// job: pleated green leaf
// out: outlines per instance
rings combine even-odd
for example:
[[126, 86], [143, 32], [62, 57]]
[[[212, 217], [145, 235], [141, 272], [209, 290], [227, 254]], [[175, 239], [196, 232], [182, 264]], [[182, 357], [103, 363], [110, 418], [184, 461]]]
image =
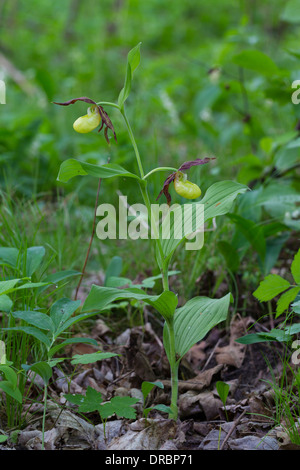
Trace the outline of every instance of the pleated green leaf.
[[[180, 244], [185, 240], [188, 235], [201, 228], [202, 224], [215, 217], [226, 214], [231, 208], [234, 201], [238, 195], [247, 191], [247, 186], [231, 181], [224, 181], [213, 184], [207, 191], [202, 200], [197, 203], [185, 204], [183, 207], [178, 205], [174, 212], [174, 216], [171, 221], [170, 228], [170, 238], [162, 239], [162, 246], [165, 258], [169, 258]], [[196, 205], [200, 203], [204, 205], [204, 221], [201, 217], [197, 217]], [[181, 228], [184, 224], [185, 230], [185, 236], [181, 238], [180, 236]], [[191, 230], [187, 232], [186, 231], [187, 226], [191, 228]]]
[[96, 165], [84, 162], [74, 159], [68, 159], [61, 164], [57, 180], [66, 183], [71, 179], [76, 176], [84, 176], [88, 175], [104, 179], [116, 177], [128, 177], [138, 179], [140, 178], [136, 175], [129, 172], [125, 169], [119, 165], [110, 163], [102, 165]]
[[[175, 348], [176, 353], [180, 359], [185, 355], [194, 344], [203, 339], [210, 330], [219, 323], [227, 319], [227, 317], [231, 294], [229, 292], [227, 295], [219, 299], [212, 299], [205, 297], [196, 297], [190, 300], [182, 307], [176, 310], [174, 316]], [[169, 335], [167, 323], [165, 324], [164, 333], [164, 344], [168, 357], [170, 356], [169, 349]]]

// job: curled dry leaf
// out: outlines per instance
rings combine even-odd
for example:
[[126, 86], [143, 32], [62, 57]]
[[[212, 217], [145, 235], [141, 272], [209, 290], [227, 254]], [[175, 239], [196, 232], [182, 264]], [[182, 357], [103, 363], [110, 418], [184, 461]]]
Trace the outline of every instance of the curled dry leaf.
[[143, 419], [140, 424], [142, 429], [133, 430], [132, 424], [129, 431], [121, 437], [113, 439], [106, 449], [111, 450], [157, 450], [161, 448], [165, 442], [175, 437], [176, 429], [176, 424], [173, 420], [155, 419], [148, 420], [148, 426], [145, 428], [145, 420]]
[[236, 316], [232, 320], [230, 326], [230, 338], [229, 345], [224, 347], [220, 347], [216, 348], [216, 361], [220, 364], [224, 364], [232, 366], [239, 368], [242, 366], [245, 356], [246, 350], [246, 345], [238, 343], [235, 340], [240, 337], [245, 335], [245, 333], [248, 327], [254, 320], [250, 317], [240, 318]]

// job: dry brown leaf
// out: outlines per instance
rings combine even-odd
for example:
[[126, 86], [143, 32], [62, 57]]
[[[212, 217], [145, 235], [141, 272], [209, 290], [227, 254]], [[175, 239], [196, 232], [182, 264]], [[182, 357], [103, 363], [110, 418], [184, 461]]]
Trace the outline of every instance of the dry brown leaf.
[[113, 439], [106, 449], [111, 450], [157, 450], [161, 448], [165, 442], [175, 437], [176, 429], [176, 423], [172, 420], [156, 419], [152, 420], [148, 420], [148, 425], [146, 428], [144, 419], [139, 423], [145, 427], [140, 431], [132, 430], [133, 426], [131, 424], [131, 429], [121, 437]]
[[244, 360], [246, 349], [246, 345], [238, 343], [235, 340], [240, 337], [245, 335], [247, 329], [249, 324], [253, 323], [253, 319], [249, 317], [242, 318], [235, 316], [232, 320], [230, 326], [230, 340], [229, 345], [224, 347], [220, 347], [216, 348], [216, 361], [220, 364], [224, 364], [233, 366], [239, 369], [242, 365]]

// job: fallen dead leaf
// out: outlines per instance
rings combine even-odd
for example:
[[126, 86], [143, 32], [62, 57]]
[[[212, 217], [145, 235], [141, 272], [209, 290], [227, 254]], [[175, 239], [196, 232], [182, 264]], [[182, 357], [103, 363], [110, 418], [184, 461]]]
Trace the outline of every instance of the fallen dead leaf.
[[132, 430], [138, 428], [131, 425], [131, 429], [122, 436], [114, 439], [111, 442], [107, 447], [108, 450], [157, 450], [161, 448], [165, 442], [175, 437], [176, 429], [176, 423], [172, 420], [156, 419], [152, 420], [148, 420], [148, 424], [145, 428], [145, 420], [141, 419], [139, 424], [144, 426], [142, 430]]
[[242, 318], [235, 316], [232, 320], [230, 326], [230, 340], [229, 345], [222, 347], [216, 348], [216, 359], [217, 363], [222, 364], [230, 365], [239, 368], [242, 366], [244, 360], [246, 349], [246, 345], [238, 343], [235, 340], [240, 337], [245, 335], [247, 329], [249, 324], [253, 323], [253, 319], [250, 317], [246, 317]]

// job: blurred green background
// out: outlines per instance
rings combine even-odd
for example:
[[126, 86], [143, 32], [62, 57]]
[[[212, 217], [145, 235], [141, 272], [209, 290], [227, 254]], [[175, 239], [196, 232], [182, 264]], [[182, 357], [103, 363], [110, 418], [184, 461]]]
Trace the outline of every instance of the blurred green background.
[[[223, 281], [242, 279], [250, 289], [275, 266], [283, 248], [291, 258], [299, 242], [299, 191], [300, 107], [291, 102], [292, 82], [300, 78], [300, 1], [219, 0], [185, 1], [91, 0], [39, 1], [1, 0], [0, 5], [0, 78], [6, 82], [6, 105], [0, 105], [0, 132], [1, 242], [2, 246], [45, 245], [52, 259], [49, 271], [70, 268], [81, 269], [91, 229], [97, 182], [94, 178], [76, 178], [64, 186], [56, 181], [60, 163], [68, 158], [78, 158], [91, 163], [115, 162], [132, 171], [137, 164], [124, 125], [116, 110], [107, 108], [119, 138], [108, 147], [102, 134], [77, 135], [72, 128], [73, 121], [86, 112], [86, 104], [78, 103], [66, 108], [55, 106], [51, 101], [63, 101], [85, 95], [97, 101], [116, 101], [124, 80], [127, 52], [141, 41], [142, 61], [135, 74], [127, 110], [147, 172], [158, 165], [177, 167], [184, 161], [215, 155], [215, 163], [191, 169], [188, 178], [200, 185], [203, 192], [215, 181], [232, 179], [248, 185], [252, 191], [241, 197], [233, 210], [234, 215], [217, 221], [217, 229], [207, 233], [205, 248], [199, 253], [179, 252], [173, 266], [183, 272], [182, 290], [185, 295], [201, 292], [209, 285], [210, 294], [217, 292]], [[89, 271], [106, 270], [112, 257], [117, 254], [123, 258], [123, 274], [134, 279], [138, 274], [152, 273], [152, 256], [140, 242], [95, 241]], [[125, 180], [103, 181], [100, 197], [101, 202], [117, 202], [117, 189], [128, 196], [128, 203], [137, 203], [137, 187]], [[148, 182], [154, 202], [167, 175], [159, 173]], [[213, 272], [213, 281], [202, 280], [205, 271]], [[143, 256], [135, 257], [141, 248]]]

